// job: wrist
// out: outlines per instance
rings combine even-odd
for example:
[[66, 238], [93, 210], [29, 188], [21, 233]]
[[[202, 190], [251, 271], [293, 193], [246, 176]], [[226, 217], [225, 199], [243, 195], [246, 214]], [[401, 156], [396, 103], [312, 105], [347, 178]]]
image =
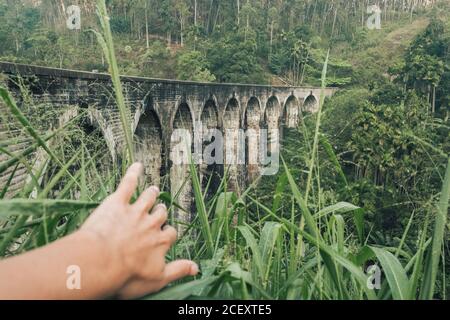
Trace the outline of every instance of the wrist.
[[82, 228], [74, 233], [76, 240], [85, 244], [85, 248], [92, 250], [96, 264], [96, 269], [98, 269], [98, 274], [103, 276], [109, 287], [109, 291], [114, 291], [120, 288], [128, 281], [130, 276], [128, 273], [122, 258], [109, 241], [102, 235], [94, 231], [84, 228]]

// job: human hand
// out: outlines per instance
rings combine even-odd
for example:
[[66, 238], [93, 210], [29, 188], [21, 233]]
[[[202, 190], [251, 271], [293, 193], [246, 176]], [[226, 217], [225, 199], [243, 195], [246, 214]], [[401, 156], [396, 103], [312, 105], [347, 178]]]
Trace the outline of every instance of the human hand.
[[162, 204], [155, 205], [160, 192], [157, 187], [150, 187], [143, 192], [134, 204], [129, 203], [137, 187], [139, 178], [144, 170], [141, 164], [136, 163], [130, 167], [115, 193], [109, 196], [90, 216], [81, 228], [80, 232], [92, 233], [96, 235], [111, 258], [111, 268], [117, 268], [118, 279], [114, 279], [118, 293], [119, 298], [132, 298], [160, 290], [171, 282], [187, 276], [195, 276], [198, 272], [198, 267], [194, 262], [187, 260], [180, 260], [166, 264], [165, 255], [176, 240], [177, 236], [176, 230], [170, 226], [163, 226], [166, 222], [168, 217], [167, 208]]

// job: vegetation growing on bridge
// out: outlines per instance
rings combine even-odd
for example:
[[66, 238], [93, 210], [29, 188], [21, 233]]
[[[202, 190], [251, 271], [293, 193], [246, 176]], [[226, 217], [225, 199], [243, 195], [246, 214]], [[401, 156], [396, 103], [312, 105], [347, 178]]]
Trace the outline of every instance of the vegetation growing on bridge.
[[[403, 55], [399, 55], [389, 69], [390, 74], [369, 74], [378, 66], [375, 62], [367, 68], [357, 67], [351, 73], [352, 81], [363, 83], [343, 90], [330, 100], [321, 101], [318, 114], [304, 113], [299, 128], [284, 131], [283, 165], [278, 176], [263, 178], [238, 195], [228, 190], [226, 176], [215, 190], [205, 190], [199, 181], [197, 167], [191, 164], [191, 180], [197, 214], [168, 258], [188, 257], [201, 262], [202, 276], [174, 285], [148, 299], [183, 299], [195, 296], [214, 298], [261, 299], [425, 299], [448, 297], [448, 207], [450, 191], [449, 132], [449, 26], [436, 17], [412, 41]], [[7, 150], [7, 141], [1, 141], [0, 150], [9, 159], [0, 163], [0, 173], [10, 172], [0, 189], [0, 257], [15, 254], [43, 245], [75, 230], [95, 206], [111, 192], [132, 158], [130, 149], [120, 165], [112, 164], [99, 133], [92, 129], [87, 130], [83, 113], [49, 136], [40, 130], [41, 122], [48, 116], [34, 117], [36, 108], [24, 109], [17, 106], [6, 90], [0, 89], [0, 95], [10, 114], [11, 131], [31, 142], [22, 153]], [[18, 167], [24, 167], [31, 179], [11, 200], [6, 198]], [[375, 289], [367, 285], [367, 266], [378, 264], [383, 272], [381, 288]], [[178, 199], [164, 192], [160, 198], [173, 209], [178, 206]], [[343, 24], [335, 23], [331, 34], [350, 36]], [[251, 37], [250, 23], [236, 22], [244, 36]], [[320, 23], [313, 12], [305, 17], [305, 23], [318, 27]], [[28, 156], [39, 148], [46, 155], [36, 162]], [[25, 105], [39, 105], [23, 89]], [[356, 46], [368, 46], [364, 39], [354, 38], [351, 43]], [[328, 62], [324, 60], [322, 86], [326, 84]], [[124, 113], [128, 112], [120, 97], [117, 102]], [[111, 54], [112, 46], [106, 48], [105, 55]], [[322, 32], [326, 33], [330, 26], [325, 23]], [[370, 55], [358, 58], [370, 60]], [[220, 25], [214, 20], [214, 29]]]

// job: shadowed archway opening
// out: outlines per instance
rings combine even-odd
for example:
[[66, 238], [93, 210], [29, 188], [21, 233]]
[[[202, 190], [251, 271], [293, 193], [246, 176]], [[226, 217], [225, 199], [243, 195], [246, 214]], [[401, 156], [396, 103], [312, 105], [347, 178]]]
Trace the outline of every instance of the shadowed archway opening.
[[297, 99], [295, 96], [291, 95], [286, 101], [284, 108], [283, 117], [283, 126], [288, 129], [297, 128], [299, 121], [300, 107]]
[[303, 105], [303, 108], [302, 108], [304, 112], [308, 112], [310, 113], [317, 112], [319, 107], [319, 104], [316, 98], [313, 94], [310, 94], [309, 96], [305, 98]]
[[260, 126], [261, 118], [261, 108], [259, 100], [255, 97], [251, 97], [248, 103], [245, 114], [245, 121], [244, 125], [246, 130], [245, 153], [245, 157], [247, 182], [251, 183], [258, 177], [259, 173], [259, 150], [260, 152], [259, 143]]
[[161, 123], [156, 113], [153, 109], [148, 108], [140, 118], [135, 131], [135, 137], [134, 141], [135, 149], [135, 154], [136, 160], [144, 164], [144, 170], [147, 184], [161, 186], [161, 178], [163, 175], [163, 165], [164, 161], [163, 156], [163, 144]]
[[278, 128], [280, 125], [280, 114], [281, 108], [280, 104], [278, 100], [275, 96], [271, 96], [273, 97], [270, 97], [267, 103], [265, 110], [264, 118], [265, 122], [265, 127], [270, 128]]
[[[105, 133], [100, 126], [99, 122], [95, 117], [91, 117], [87, 114], [84, 114], [77, 122], [82, 132], [80, 135], [81, 144], [76, 143], [74, 146], [76, 151], [84, 145], [85, 147], [85, 152], [90, 153], [85, 157], [95, 159], [95, 165], [96, 169], [103, 178], [103, 174], [107, 174], [108, 169], [118, 164], [117, 162], [117, 155], [111, 151], [111, 147], [107, 140]], [[79, 106], [84, 109], [88, 109], [88, 103], [84, 103]]]
[[[266, 138], [267, 136], [267, 145], [266, 143], [267, 156], [270, 157], [277, 151], [279, 150], [279, 136], [281, 112], [281, 107], [278, 99], [274, 96], [269, 98], [267, 103], [264, 115], [264, 127], [267, 131]], [[262, 152], [264, 158], [264, 149]]]
[[224, 128], [239, 128], [240, 117], [239, 114], [239, 103], [236, 98], [233, 98], [228, 101], [225, 111], [223, 119], [224, 125], [223, 123]]
[[218, 108], [213, 98], [206, 101], [201, 115], [202, 137], [202, 163], [200, 166], [200, 178], [203, 191], [206, 192], [206, 199], [210, 199], [217, 191], [223, 175], [223, 164], [216, 161], [212, 163], [212, 160], [217, 159], [217, 154], [220, 150], [216, 148], [212, 148], [212, 146], [222, 142], [218, 140], [217, 134], [219, 129]]
[[283, 109], [282, 126], [280, 131], [281, 137], [281, 147], [284, 148], [290, 145], [293, 141], [298, 141], [299, 137], [298, 127], [301, 120], [300, 117], [301, 114], [300, 109], [300, 105], [298, 99], [294, 95], [290, 95], [287, 99]]
[[182, 223], [177, 225], [178, 231], [184, 233], [185, 228], [184, 224], [190, 223], [192, 218], [190, 212], [194, 212], [193, 203], [192, 185], [191, 183], [189, 166], [193, 150], [193, 118], [188, 104], [183, 101], [178, 107], [173, 120], [173, 130], [170, 139], [170, 183], [172, 196], [175, 200], [186, 211], [176, 208], [174, 210], [174, 219]]
[[[67, 169], [71, 175], [76, 176], [83, 169], [86, 180], [91, 182], [87, 187], [85, 194], [99, 190], [104, 187], [104, 182], [109, 181], [114, 173], [117, 164], [114, 157], [109, 148], [106, 137], [97, 120], [91, 117], [86, 113], [78, 117], [78, 112], [69, 117], [67, 113], [68, 109], [59, 119], [58, 127], [61, 128], [68, 123], [72, 121], [73, 130], [68, 131], [64, 138], [64, 147], [61, 151], [61, 158], [66, 159], [71, 159], [78, 153], [78, 160], [72, 163]], [[35, 168], [40, 167], [46, 160], [46, 152], [42, 149], [38, 149], [32, 156], [35, 162], [34, 164]], [[66, 188], [67, 182], [65, 179], [59, 179], [50, 192], [49, 197], [57, 196], [60, 192]], [[49, 163], [44, 175], [51, 174], [54, 163]], [[77, 191], [73, 194], [77, 200], [82, 196], [81, 192]], [[46, 181], [49, 176], [44, 176], [42, 181]]]

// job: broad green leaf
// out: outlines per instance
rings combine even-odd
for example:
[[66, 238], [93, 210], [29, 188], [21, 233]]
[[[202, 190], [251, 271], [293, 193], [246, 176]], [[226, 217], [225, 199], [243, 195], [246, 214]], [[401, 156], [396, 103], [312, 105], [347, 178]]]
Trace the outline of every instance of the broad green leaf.
[[336, 212], [341, 214], [353, 211], [361, 208], [359, 207], [354, 205], [346, 202], [339, 202], [339, 203], [326, 207], [322, 209], [316, 213], [317, 217], [323, 217], [331, 213], [332, 213]]
[[259, 243], [259, 250], [261, 253], [261, 257], [263, 262], [263, 266], [264, 272], [260, 275], [263, 280], [263, 286], [267, 282], [272, 262], [273, 261], [272, 256], [275, 249], [277, 239], [279, 235], [281, 228], [281, 224], [274, 222], [268, 222], [264, 224], [261, 235]]
[[261, 252], [256, 239], [251, 231], [249, 226], [245, 225], [243, 226], [239, 226], [238, 228], [244, 238], [245, 238], [247, 246], [251, 249], [252, 252], [253, 262], [257, 269], [260, 275], [264, 275], [264, 271], [265, 269], [263, 263]]
[[382, 248], [370, 247], [376, 256], [381, 265], [384, 274], [390, 287], [393, 298], [397, 300], [402, 300], [409, 299], [409, 295], [410, 283], [405, 271], [401, 264], [398, 260], [393, 254]]

